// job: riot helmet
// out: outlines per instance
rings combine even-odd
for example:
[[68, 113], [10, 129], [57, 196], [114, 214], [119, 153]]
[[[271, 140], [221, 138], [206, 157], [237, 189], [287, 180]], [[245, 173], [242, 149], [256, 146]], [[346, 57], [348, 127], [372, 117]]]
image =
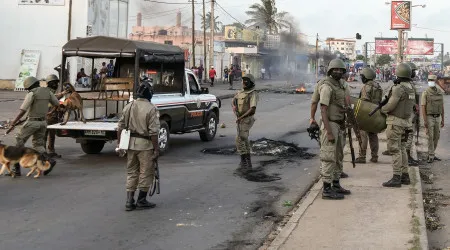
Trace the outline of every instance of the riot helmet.
[[[340, 59], [336, 58], [336, 59], [331, 60], [328, 66], [327, 73], [330, 76], [334, 79], [338, 81], [339, 81], [346, 72], [346, 66], [344, 62]], [[333, 69], [342, 69], [343, 71], [342, 73], [334, 72], [333, 73]]]
[[46, 80], [47, 84], [48, 87], [55, 90], [59, 87], [58, 86], [59, 80], [57, 76], [53, 74], [51, 74], [47, 76], [45, 80]]
[[153, 79], [146, 76], [145, 75], [142, 79], [141, 77], [141, 83], [137, 90], [136, 97], [139, 98], [143, 98], [148, 100], [151, 101], [153, 94], [154, 94], [152, 85], [153, 81]]
[[253, 75], [251, 74], [246, 74], [246, 75], [242, 77], [244, 88], [246, 90], [251, 89], [255, 87], [255, 79]]
[[376, 77], [376, 72], [372, 69], [370, 67], [366, 67], [362, 69], [361, 74], [361, 79], [364, 84], [370, 80], [374, 80]]
[[411, 68], [412, 72], [411, 74], [411, 78], [415, 78], [416, 74], [417, 67], [414, 63], [410, 62], [407, 62], [407, 63]]
[[34, 88], [39, 86], [39, 81], [36, 77], [30, 76], [25, 79], [23, 83], [24, 87], [26, 90], [30, 90]]
[[395, 74], [398, 78], [402, 78], [411, 79], [412, 71], [411, 67], [406, 63], [400, 63], [397, 67], [395, 73]]

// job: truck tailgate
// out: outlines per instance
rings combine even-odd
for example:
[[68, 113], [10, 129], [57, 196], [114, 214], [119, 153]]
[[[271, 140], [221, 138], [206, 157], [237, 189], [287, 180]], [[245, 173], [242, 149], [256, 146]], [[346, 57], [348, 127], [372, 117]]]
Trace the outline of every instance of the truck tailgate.
[[47, 126], [47, 129], [64, 130], [87, 130], [96, 131], [94, 130], [101, 131], [116, 131], [117, 129], [118, 123], [116, 122], [88, 122], [84, 124], [83, 122], [74, 121], [70, 121], [65, 125], [60, 125], [59, 123], [57, 124]]

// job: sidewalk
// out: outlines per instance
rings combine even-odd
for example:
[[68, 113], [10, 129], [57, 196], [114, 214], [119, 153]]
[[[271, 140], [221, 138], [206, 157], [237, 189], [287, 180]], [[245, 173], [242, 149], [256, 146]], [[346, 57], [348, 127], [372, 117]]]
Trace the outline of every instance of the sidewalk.
[[[280, 249], [413, 249], [428, 249], [428, 243], [424, 217], [422, 190], [419, 172], [417, 167], [410, 167], [411, 185], [400, 188], [387, 188], [381, 186], [382, 182], [389, 180], [392, 176], [391, 157], [380, 154], [386, 149], [385, 136], [383, 132], [380, 136], [380, 151], [379, 163], [375, 164], [371, 163], [359, 164], [353, 169], [350, 162], [344, 162], [344, 169], [351, 177], [341, 180], [342, 187], [350, 189], [353, 193], [342, 200], [334, 201], [321, 199], [322, 180], [319, 180], [299, 204], [289, 220], [269, 246], [264, 246], [259, 249]], [[348, 151], [346, 152], [345, 160], [349, 159]]]

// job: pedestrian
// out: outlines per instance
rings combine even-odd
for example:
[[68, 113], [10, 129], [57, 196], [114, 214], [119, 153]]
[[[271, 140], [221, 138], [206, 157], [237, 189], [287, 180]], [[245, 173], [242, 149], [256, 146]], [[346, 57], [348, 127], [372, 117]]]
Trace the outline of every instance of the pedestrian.
[[232, 103], [232, 107], [237, 119], [236, 118], [237, 127], [236, 146], [238, 154], [241, 156], [241, 159], [238, 170], [244, 173], [252, 169], [251, 156], [251, 148], [250, 143], [248, 139], [249, 135], [249, 132], [255, 121], [254, 117], [256, 110], [257, 105], [259, 98], [258, 94], [255, 90], [255, 79], [253, 75], [247, 73], [242, 79], [243, 85], [243, 89], [238, 92], [234, 97]]
[[223, 83], [227, 82], [228, 80], [229, 71], [228, 66], [225, 66], [224, 71]]
[[411, 77], [412, 71], [410, 66], [406, 63], [402, 63], [397, 66], [395, 73], [397, 78], [389, 90], [388, 96], [389, 100], [387, 104], [381, 108], [383, 113], [387, 114], [386, 124], [387, 124], [386, 134], [387, 138], [387, 146], [388, 150], [392, 155], [393, 177], [388, 181], [381, 184], [385, 187], [401, 187], [402, 184], [407, 185], [411, 184], [408, 172], [408, 160], [405, 145], [407, 141], [407, 137], [406, 130], [411, 126], [410, 121], [415, 103], [415, 92], [411, 83]]
[[114, 61], [112, 60], [110, 60], [110, 62], [107, 66], [107, 75], [108, 77], [112, 77], [114, 72]]
[[[198, 71], [197, 73], [198, 75], [197, 74], [200, 84], [204, 83], [203, 82], [203, 73], [205, 70], [202, 64], [200, 64], [200, 65], [197, 69]], [[206, 82], [206, 79], [205, 80]]]
[[[159, 114], [155, 105], [150, 102], [153, 95], [153, 90], [150, 84], [151, 80], [143, 79], [141, 84], [138, 89], [136, 95], [137, 99], [125, 106], [123, 110], [122, 115], [118, 123], [118, 146], [120, 143], [121, 132], [124, 128], [130, 131], [129, 149], [127, 151], [127, 179], [126, 183], [127, 199], [125, 207], [126, 211], [131, 211], [135, 209], [147, 209], [154, 208], [156, 205], [147, 201], [146, 197], [152, 184], [155, 174], [155, 165], [159, 155], [158, 134], [160, 125], [159, 120]], [[136, 189], [139, 189], [139, 192], [136, 204], [134, 198]]]
[[[62, 155], [57, 154], [55, 148], [56, 130], [47, 130], [45, 136], [47, 148], [47, 153], [49, 157], [53, 157], [60, 158]], [[57, 99], [61, 99], [67, 92], [66, 91], [56, 94], [57, 89], [59, 84], [59, 80], [57, 76], [53, 74], [46, 76], [47, 86]], [[46, 115], [47, 121], [47, 125], [53, 125], [61, 122], [60, 112], [57, 111], [58, 106], [49, 105], [47, 116]]]
[[229, 86], [230, 84], [229, 90], [232, 90], [233, 88], [234, 77], [236, 73], [236, 71], [235, 66], [231, 65], [230, 67], [229, 80]]
[[351, 194], [350, 190], [346, 190], [340, 185], [341, 165], [343, 161], [344, 136], [345, 124], [345, 117], [344, 110], [345, 106], [349, 105], [348, 89], [341, 80], [346, 71], [345, 63], [339, 59], [333, 59], [329, 64], [327, 72], [327, 77], [323, 79], [318, 91], [322, 122], [320, 129], [320, 156], [323, 185], [322, 199], [343, 199], [345, 195]]
[[[379, 84], [380, 83], [375, 82], [376, 74], [374, 70], [367, 67], [362, 69], [361, 75], [361, 79], [364, 85], [361, 90], [360, 95], [361, 99], [372, 103], [377, 104], [381, 102], [383, 91]], [[355, 161], [355, 163], [366, 163], [366, 156], [368, 141], [370, 146], [371, 152], [371, 157], [370, 161], [374, 163], [378, 163], [378, 158], [379, 142], [377, 133], [369, 133], [365, 131], [360, 130], [361, 137], [362, 141], [361, 146], [359, 153], [359, 157]]]
[[212, 67], [211, 65], [211, 69], [209, 71], [209, 77], [211, 82], [210, 86], [212, 87], [214, 86], [214, 82], [216, 75], [217, 75], [215, 70], [213, 65]]
[[[47, 128], [46, 116], [48, 111], [48, 106], [49, 102], [53, 106], [59, 105], [59, 101], [48, 87], [40, 87], [40, 83], [38, 79], [34, 77], [29, 77], [24, 80], [23, 86], [28, 92], [20, 108], [19, 114], [17, 116], [10, 124], [10, 128], [14, 128], [19, 120], [26, 114], [29, 114], [23, 126], [20, 131], [16, 136], [16, 147], [24, 147], [29, 138], [33, 135], [32, 144], [33, 148], [44, 156], [49, 161], [51, 165], [50, 169], [46, 171], [45, 175], [51, 172], [56, 164], [56, 162], [47, 155], [45, 147], [45, 139]], [[18, 163], [14, 165], [14, 171], [16, 176], [21, 176], [20, 164]]]
[[407, 141], [405, 145], [407, 155], [408, 159], [408, 165], [411, 166], [418, 166], [419, 162], [414, 159], [411, 154], [412, 144], [414, 140], [414, 136], [417, 132], [418, 127], [419, 123], [419, 118], [420, 114], [419, 109], [419, 101], [420, 97], [418, 93], [418, 91], [416, 87], [416, 84], [413, 79], [415, 79], [416, 75], [416, 72], [417, 68], [415, 64], [411, 62], [407, 62], [407, 63], [411, 68], [412, 72], [411, 77], [411, 86], [413, 87], [415, 94], [415, 105], [413, 109], [414, 110], [413, 114], [410, 118], [410, 122], [411, 126], [407, 129], [407, 135], [408, 133]]
[[435, 75], [428, 75], [428, 87], [422, 94], [421, 102], [423, 115], [424, 125], [426, 129], [428, 137], [428, 158], [427, 162], [431, 164], [434, 160], [439, 161], [441, 160], [435, 156], [435, 152], [440, 136], [440, 128], [444, 127], [444, 103], [443, 99], [444, 91], [440, 87], [436, 86], [437, 76]]
[[261, 79], [263, 79], [264, 81], [266, 70], [263, 66], [261, 69]]

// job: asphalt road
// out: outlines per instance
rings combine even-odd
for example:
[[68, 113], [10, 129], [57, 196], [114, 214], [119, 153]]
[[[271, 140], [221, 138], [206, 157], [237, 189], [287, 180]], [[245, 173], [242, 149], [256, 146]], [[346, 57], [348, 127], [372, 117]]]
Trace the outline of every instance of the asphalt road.
[[[114, 152], [114, 144], [107, 144], [100, 155], [85, 155], [73, 139], [57, 138], [56, 148], [63, 157], [50, 175], [37, 179], [22, 177], [14, 179], [4, 176], [0, 176], [0, 249], [212, 249], [257, 249], [276, 223], [291, 208], [282, 205], [291, 201], [293, 205], [308, 189], [318, 175], [319, 162], [317, 157], [308, 160], [298, 156], [280, 159], [270, 156], [253, 156], [254, 164], [262, 173], [280, 179], [270, 182], [252, 182], [233, 173], [240, 159], [235, 155], [215, 155], [202, 153], [201, 149], [233, 146], [236, 129], [229, 99], [225, 100], [221, 111], [221, 120], [227, 127], [219, 130], [216, 139], [208, 143], [201, 142], [197, 134], [192, 134], [172, 136], [171, 147], [168, 153], [160, 159], [161, 182], [161, 194], [150, 200], [158, 205], [154, 210], [125, 212], [124, 208], [126, 196], [125, 185], [125, 160], [116, 156]], [[263, 137], [295, 143], [302, 147], [310, 147], [309, 152], [318, 153], [318, 144], [307, 137], [306, 130], [309, 114], [310, 95], [261, 93], [255, 124], [251, 134], [252, 141]], [[11, 119], [22, 101], [1, 102], [0, 111], [4, 120]], [[13, 137], [0, 138], [7, 144], [14, 144]]]

